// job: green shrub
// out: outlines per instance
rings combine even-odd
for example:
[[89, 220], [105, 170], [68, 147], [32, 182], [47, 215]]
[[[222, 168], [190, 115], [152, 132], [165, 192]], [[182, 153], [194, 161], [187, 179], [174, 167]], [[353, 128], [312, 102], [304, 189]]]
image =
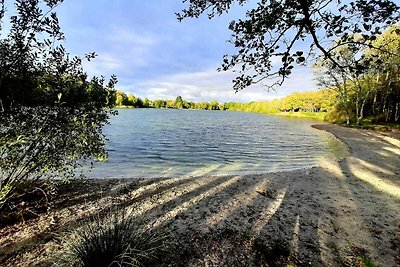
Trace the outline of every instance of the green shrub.
[[142, 266], [156, 260], [160, 254], [166, 252], [166, 234], [161, 234], [155, 231], [145, 230], [139, 223], [128, 216], [126, 210], [108, 210], [104, 216], [97, 214], [91, 218], [75, 230], [69, 232], [67, 237], [63, 238], [66, 244], [65, 248], [65, 252], [59, 262], [61, 266], [94, 266], [98, 267], [107, 266]]
[[346, 115], [344, 111], [337, 107], [336, 107], [329, 110], [328, 111], [325, 116], [324, 120], [333, 123], [339, 123], [346, 122]]
[[[90, 80], [84, 70], [81, 58], [72, 56], [66, 51], [61, 42], [64, 38], [57, 16], [54, 10], [63, 0], [40, 1], [34, 0], [8, 2], [0, 1], [0, 76], [0, 214], [15, 213], [22, 199], [38, 190], [42, 191], [45, 195], [50, 193], [47, 186], [36, 188], [39, 180], [73, 178], [77, 176], [80, 165], [98, 160], [104, 160], [106, 156], [105, 146], [106, 138], [102, 131], [103, 127], [108, 121], [109, 116], [116, 113], [112, 110], [115, 100], [114, 86], [118, 79], [113, 75], [107, 84], [104, 77], [94, 77]], [[89, 60], [95, 57], [95, 53], [90, 53], [84, 56]], [[1, 25], [7, 25], [7, 29], [3, 29]]]

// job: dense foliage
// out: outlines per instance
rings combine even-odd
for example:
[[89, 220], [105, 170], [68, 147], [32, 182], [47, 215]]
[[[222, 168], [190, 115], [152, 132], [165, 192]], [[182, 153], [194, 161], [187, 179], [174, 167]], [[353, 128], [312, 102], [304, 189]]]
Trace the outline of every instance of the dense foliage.
[[[238, 91], [254, 83], [267, 80], [267, 86], [272, 87], [282, 84], [291, 73], [295, 65], [302, 65], [311, 57], [321, 54], [324, 59], [328, 60], [335, 66], [339, 68], [345, 68], [349, 66], [343, 62], [338, 61], [334, 54], [335, 49], [348, 44], [353, 44], [365, 48], [379, 48], [374, 41], [386, 26], [396, 23], [399, 19], [399, 7], [395, 1], [385, 0], [356, 0], [348, 1], [334, 0], [301, 0], [297, 1], [279, 0], [258, 0], [256, 6], [249, 9], [246, 13], [246, 18], [230, 22], [229, 29], [233, 32], [230, 41], [236, 48], [236, 53], [230, 56], [224, 56], [221, 70], [235, 69], [239, 74], [234, 80], [234, 89]], [[227, 0], [223, 1], [207, 0], [183, 0], [187, 5], [183, 11], [177, 15], [179, 20], [186, 18], [196, 18], [205, 13], [211, 18], [229, 11], [234, 4], [246, 5], [249, 0]], [[332, 48], [327, 48], [324, 44], [339, 40]], [[359, 34], [361, 38], [353, 39], [355, 33]], [[278, 67], [272, 62], [282, 62]]]
[[217, 101], [214, 100], [210, 102], [199, 102], [197, 103], [193, 102], [189, 102], [185, 100], [179, 95], [175, 100], [166, 100], [160, 99], [154, 100], [150, 100], [146, 98], [143, 101], [140, 97], [136, 97], [131, 94], [127, 94], [121, 91], [116, 91], [116, 100], [115, 105], [118, 107], [148, 108], [165, 108], [188, 109], [195, 109], [212, 110], [216, 110], [223, 109], [221, 105], [219, 105]]
[[[17, 200], [23, 198], [32, 191], [37, 191], [35, 181], [40, 178], [64, 178], [77, 175], [75, 169], [87, 159], [97, 158], [102, 159], [106, 156], [104, 149], [105, 138], [102, 133], [102, 127], [107, 121], [115, 100], [114, 86], [116, 78], [112, 77], [109, 83], [105, 85], [105, 79], [94, 77], [89, 80], [81, 65], [82, 60], [78, 57], [71, 57], [60, 43], [64, 40], [54, 8], [63, 0], [15, 0], [15, 14], [7, 14], [4, 0], [0, 4], [1, 35], [0, 46], [0, 210], [11, 208], [12, 210], [23, 202]], [[95, 56], [92, 52], [86, 56], [89, 60]], [[9, 30], [4, 29], [4, 25], [9, 26]]]
[[[337, 68], [332, 63], [323, 58], [320, 59], [315, 68], [316, 75], [319, 82], [322, 87], [329, 87], [337, 93], [336, 109], [344, 114], [348, 123], [352, 120], [359, 124], [365, 116], [372, 116], [375, 121], [395, 122], [399, 122], [400, 114], [400, 47], [400, 26], [391, 26], [384, 32], [376, 37], [371, 47], [367, 48], [363, 48], [355, 44], [347, 44], [333, 50], [336, 60], [348, 66], [344, 68]], [[362, 38], [355, 34], [353, 39]]]
[[[118, 91], [116, 95], [123, 96], [124, 102], [125, 105], [116, 105], [119, 107], [150, 108], [162, 108], [185, 109], [214, 110], [220, 110], [239, 111], [263, 113], [270, 114], [282, 112], [312, 112], [310, 113], [326, 112], [332, 109], [335, 105], [336, 93], [332, 90], [321, 90], [319, 91], [314, 91], [293, 93], [284, 98], [267, 101], [243, 103], [237, 102], [219, 103], [215, 100], [208, 102], [189, 102], [178, 96], [175, 101], [171, 100], [163, 100], [161, 99], [152, 101], [152, 100], [145, 99], [145, 101], [141, 101], [140, 98], [132, 95], [126, 95], [125, 93]], [[133, 103], [128, 100], [131, 99], [138, 99], [139, 101]], [[142, 103], [146, 103], [146, 105], [134, 105], [134, 103]]]
[[[244, 19], [239, 19], [230, 23], [229, 27], [232, 32], [230, 42], [236, 47], [236, 53], [230, 56], [225, 55], [220, 70], [234, 69], [240, 74], [234, 80], [234, 89], [237, 91], [260, 81], [266, 81], [266, 86], [270, 88], [281, 85], [292, 72], [295, 65], [304, 65], [308, 62], [318, 60], [316, 71], [321, 88], [331, 88], [335, 93], [335, 103], [327, 119], [335, 121], [355, 121], [358, 125], [365, 116], [372, 116], [376, 121], [398, 122], [400, 115], [399, 90], [399, 40], [400, 28], [396, 26], [400, 19], [399, 7], [397, 1], [383, 0], [363, 0], [341, 1], [320, 0], [280, 1], [258, 0], [256, 6], [249, 8]], [[211, 0], [182, 0], [187, 4], [185, 9], [177, 15], [179, 20], [198, 17], [205, 13], [211, 18], [229, 11], [235, 3], [244, 6], [250, 1], [242, 0], [215, 1]], [[299, 109], [295, 104], [294, 109]]]

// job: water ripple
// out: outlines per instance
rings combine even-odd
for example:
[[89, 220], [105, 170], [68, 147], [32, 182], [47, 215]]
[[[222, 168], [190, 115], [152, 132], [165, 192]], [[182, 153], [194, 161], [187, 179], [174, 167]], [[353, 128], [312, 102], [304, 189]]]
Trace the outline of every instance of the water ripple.
[[132, 110], [120, 110], [119, 115], [112, 118], [111, 123], [104, 129], [108, 139], [107, 150], [109, 154], [109, 162], [102, 164], [98, 164], [90, 176], [97, 177], [144, 177], [185, 175], [205, 172], [209, 174], [262, 172], [297, 169], [316, 165], [319, 158], [329, 155], [336, 151], [333, 138], [310, 127], [312, 121], [300, 120], [290, 120], [276, 116], [270, 116], [259, 114], [236, 112], [181, 110], [136, 109]]

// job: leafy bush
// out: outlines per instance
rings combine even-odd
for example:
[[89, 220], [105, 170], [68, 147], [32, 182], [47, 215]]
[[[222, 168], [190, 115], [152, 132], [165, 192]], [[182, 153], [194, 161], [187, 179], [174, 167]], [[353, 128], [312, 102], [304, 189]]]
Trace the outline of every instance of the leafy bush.
[[339, 123], [346, 122], [347, 118], [346, 114], [342, 109], [338, 107], [333, 107], [335, 108], [330, 109], [325, 116], [324, 120], [333, 123]]
[[146, 230], [140, 226], [138, 222], [128, 216], [126, 210], [110, 210], [103, 216], [97, 214], [79, 227], [68, 234], [66, 238], [66, 252], [60, 261], [62, 266], [94, 266], [98, 267], [105, 266], [142, 266], [157, 259], [158, 255], [166, 251], [166, 241], [167, 235], [156, 231]]
[[[67, 178], [76, 175], [76, 168], [86, 160], [97, 158], [104, 159], [106, 155], [104, 149], [105, 138], [102, 132], [102, 127], [113, 113], [112, 108], [115, 101], [114, 85], [118, 81], [113, 75], [107, 85], [103, 77], [89, 79], [82, 66], [82, 60], [78, 57], [71, 57], [61, 44], [64, 39], [57, 16], [54, 10], [63, 0], [14, 0], [15, 14], [9, 14], [4, 1], [0, 1], [0, 29], [2, 33], [0, 41], [0, 210], [2, 214], [15, 210], [15, 203], [19, 203], [24, 196], [38, 189], [32, 185], [40, 178]], [[85, 56], [89, 60], [95, 57], [94, 52]], [[5, 30], [1, 25], [10, 25]], [[39, 188], [46, 194], [46, 188]]]
[[6, 203], [10, 204], [10, 199], [17, 197], [14, 192], [23, 185], [28, 190], [33, 188], [28, 185], [33, 183], [40, 178], [56, 178], [60, 177], [67, 178], [75, 175], [74, 170], [83, 163], [83, 159], [90, 158], [93, 154], [100, 158], [105, 154], [104, 147], [105, 139], [101, 132], [101, 126], [107, 117], [106, 112], [89, 112], [85, 110], [65, 108], [59, 107], [55, 108], [45, 107], [35, 108], [22, 107], [16, 112], [10, 113], [0, 118], [1, 125], [0, 134], [0, 182], [0, 211]]

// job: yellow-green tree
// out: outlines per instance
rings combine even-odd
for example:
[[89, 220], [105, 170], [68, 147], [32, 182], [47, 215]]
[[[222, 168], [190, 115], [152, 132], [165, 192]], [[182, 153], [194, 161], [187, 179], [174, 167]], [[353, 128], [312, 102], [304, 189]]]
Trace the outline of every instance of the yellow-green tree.
[[400, 112], [400, 41], [400, 26], [393, 26], [388, 28], [385, 32], [378, 36], [374, 43], [374, 46], [379, 48], [371, 48], [366, 51], [366, 57], [371, 59], [371, 65], [374, 71], [373, 76], [371, 79], [374, 84], [375, 88], [371, 105], [372, 113], [377, 120], [379, 120], [399, 122]]
[[116, 100], [115, 102], [116, 106], [120, 106], [125, 105], [128, 99], [127, 95], [123, 92], [121, 91], [117, 91], [116, 94]]
[[183, 100], [181, 96], [178, 96], [175, 101], [174, 103], [174, 107], [180, 109], [184, 108], [184, 105]]

